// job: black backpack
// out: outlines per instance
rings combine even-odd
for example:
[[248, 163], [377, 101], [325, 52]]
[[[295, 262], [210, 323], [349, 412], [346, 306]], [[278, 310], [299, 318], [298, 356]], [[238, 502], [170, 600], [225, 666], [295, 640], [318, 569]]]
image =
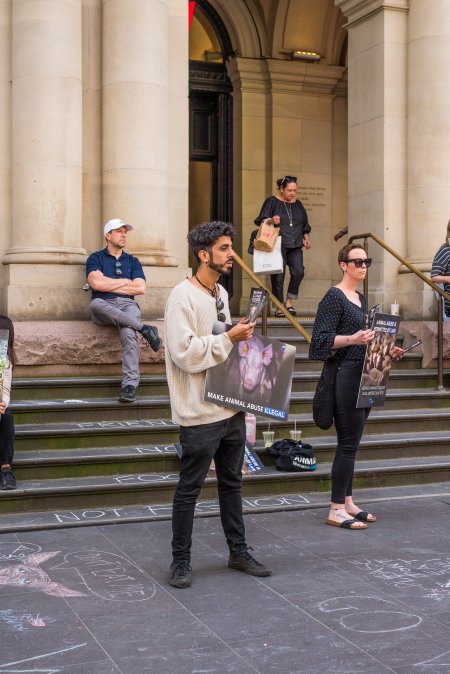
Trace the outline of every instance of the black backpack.
[[309, 444], [295, 441], [291, 439], [283, 439], [276, 442], [267, 449], [268, 454], [276, 457], [275, 465], [277, 470], [285, 472], [295, 472], [312, 471], [316, 469], [317, 465], [312, 446]]

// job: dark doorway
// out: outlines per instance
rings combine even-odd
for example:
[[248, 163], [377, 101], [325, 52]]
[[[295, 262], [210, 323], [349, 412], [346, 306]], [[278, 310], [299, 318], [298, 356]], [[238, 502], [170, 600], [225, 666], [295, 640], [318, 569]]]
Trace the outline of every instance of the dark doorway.
[[[232, 107], [231, 88], [224, 65], [214, 63], [190, 62], [189, 127], [189, 228], [203, 221], [216, 220], [230, 221], [232, 216]], [[223, 277], [221, 281], [231, 295], [232, 289], [232, 277]]]
[[[206, 0], [201, 0], [197, 3], [195, 13], [200, 12], [214, 30], [221, 50], [216, 56], [217, 61], [189, 60], [189, 229], [203, 221], [219, 220], [231, 221], [233, 204], [232, 195], [232, 88], [224, 62], [231, 52], [231, 44], [221, 19]], [[231, 275], [219, 279], [231, 296], [233, 283]], [[195, 261], [190, 258], [190, 266], [196, 267]]]

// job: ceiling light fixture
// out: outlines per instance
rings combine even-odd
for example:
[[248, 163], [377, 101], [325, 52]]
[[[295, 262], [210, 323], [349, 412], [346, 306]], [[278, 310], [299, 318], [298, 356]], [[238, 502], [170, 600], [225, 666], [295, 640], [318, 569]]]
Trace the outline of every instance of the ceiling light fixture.
[[320, 53], [310, 51], [302, 50], [296, 50], [291, 52], [291, 58], [293, 59], [307, 61], [312, 62], [316, 62], [320, 61], [321, 57]]

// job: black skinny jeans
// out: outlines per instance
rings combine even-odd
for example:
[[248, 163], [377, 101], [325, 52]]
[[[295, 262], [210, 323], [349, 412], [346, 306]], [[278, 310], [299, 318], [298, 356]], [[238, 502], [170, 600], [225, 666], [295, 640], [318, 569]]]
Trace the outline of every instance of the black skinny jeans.
[[0, 465], [6, 464], [10, 464], [12, 465], [14, 453], [14, 443], [15, 433], [13, 417], [8, 408], [4, 413], [0, 415]]
[[303, 252], [302, 248], [293, 248], [291, 249], [282, 249], [284, 267], [283, 273], [271, 275], [271, 280], [272, 292], [278, 300], [282, 303], [284, 302], [284, 282], [287, 265], [290, 272], [290, 278], [286, 296], [294, 300], [298, 297], [299, 287], [304, 275]]
[[174, 496], [173, 505], [172, 530], [173, 534], [172, 547], [174, 561], [190, 561], [195, 505], [213, 459], [214, 459], [218, 483], [218, 491], [221, 521], [230, 551], [237, 552], [246, 549], [245, 530], [243, 519], [241, 490], [245, 440], [244, 412], [239, 412], [228, 419], [210, 424], [180, 427], [180, 441], [182, 448], [180, 479]]
[[339, 368], [336, 379], [334, 416], [338, 442], [331, 475], [332, 483], [332, 489], [331, 502], [344, 505], [346, 496], [352, 496], [352, 484], [356, 454], [363, 434], [365, 424], [370, 412], [370, 408], [363, 408], [357, 409], [356, 406], [363, 363], [362, 361], [344, 360]]

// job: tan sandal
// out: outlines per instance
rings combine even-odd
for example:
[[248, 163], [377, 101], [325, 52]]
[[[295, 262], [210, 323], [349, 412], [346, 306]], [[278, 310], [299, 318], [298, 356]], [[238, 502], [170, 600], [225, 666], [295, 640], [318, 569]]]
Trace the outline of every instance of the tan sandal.
[[365, 522], [363, 527], [358, 520], [354, 518], [346, 519], [341, 522], [328, 518], [327, 518], [326, 522], [328, 525], [335, 526], [340, 528], [356, 530], [360, 529], [363, 530], [367, 528], [367, 524]]
[[355, 519], [361, 522], [366, 522], [364, 523], [370, 522], [372, 523], [377, 521], [377, 517], [374, 515], [364, 510], [361, 510], [361, 511], [354, 515], [353, 514], [354, 519]]

